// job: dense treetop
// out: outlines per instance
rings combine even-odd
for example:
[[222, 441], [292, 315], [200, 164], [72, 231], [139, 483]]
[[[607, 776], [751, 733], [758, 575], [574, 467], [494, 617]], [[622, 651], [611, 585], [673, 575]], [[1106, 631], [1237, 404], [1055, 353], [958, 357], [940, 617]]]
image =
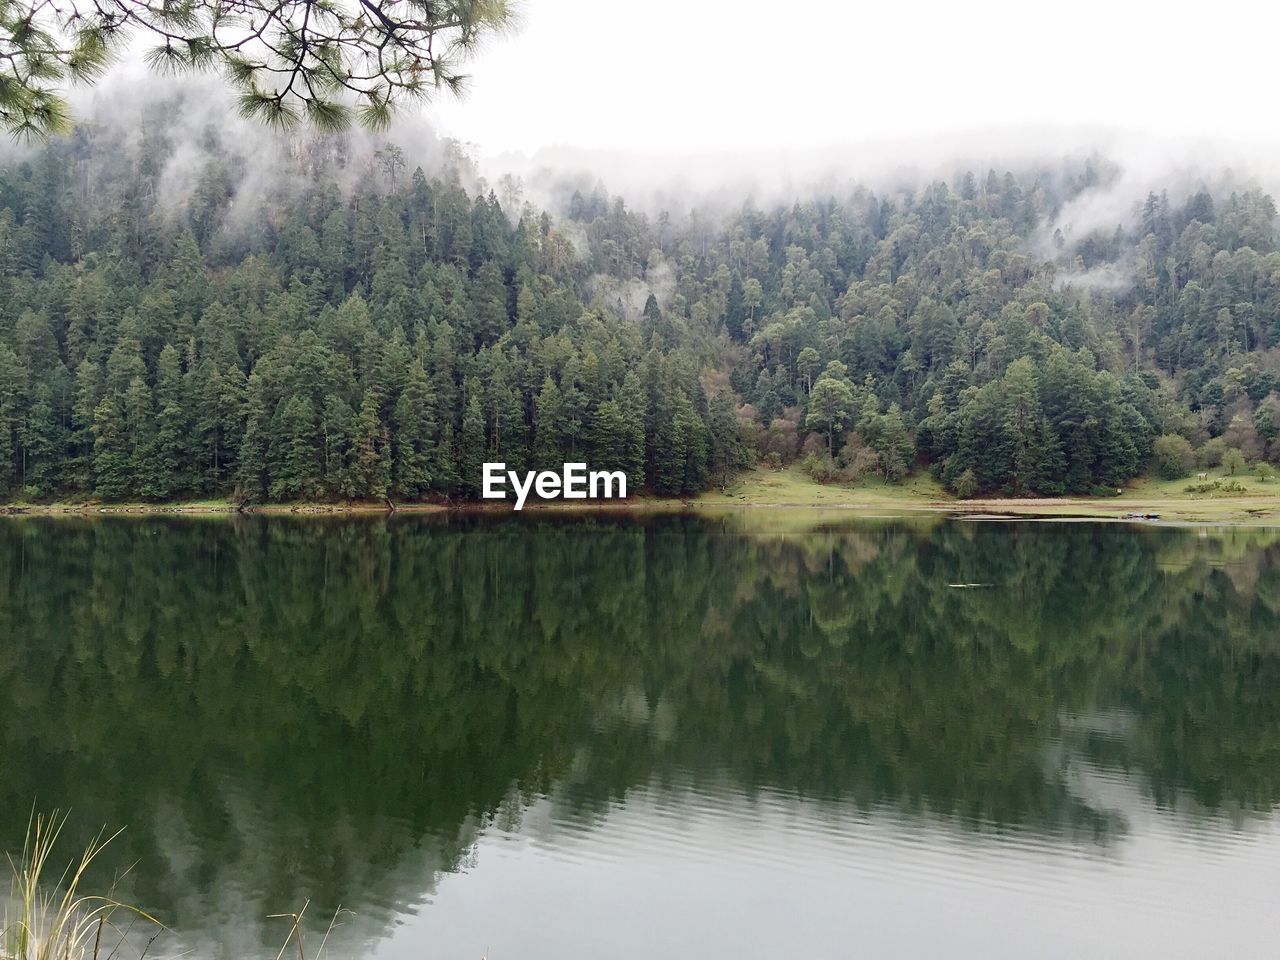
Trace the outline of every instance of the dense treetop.
[[878, 192], [863, 186], [782, 205], [644, 215], [597, 187], [573, 191], [558, 218], [520, 201], [517, 183], [490, 190], [453, 150], [426, 173], [397, 146], [317, 133], [282, 141], [268, 177], [242, 142], [211, 126], [190, 137], [173, 120], [181, 105], [150, 107], [132, 134], [99, 123], [0, 166], [0, 486], [12, 497], [168, 498], [227, 493], [249, 501], [386, 496], [406, 500], [475, 494], [484, 459], [528, 469], [574, 459], [629, 472], [633, 486], [670, 496], [725, 481], [754, 457], [781, 463], [800, 458], [822, 478], [932, 470], [956, 492], [1062, 493], [1111, 489], [1149, 467], [1174, 475], [1227, 458], [1279, 460], [1280, 264], [1272, 199], [1253, 189], [1207, 189], [1129, 198], [1133, 217], [1083, 236], [1054, 226], [1071, 199], [1111, 189], [1117, 172], [1099, 159], [1016, 171], [961, 172], [950, 181]]

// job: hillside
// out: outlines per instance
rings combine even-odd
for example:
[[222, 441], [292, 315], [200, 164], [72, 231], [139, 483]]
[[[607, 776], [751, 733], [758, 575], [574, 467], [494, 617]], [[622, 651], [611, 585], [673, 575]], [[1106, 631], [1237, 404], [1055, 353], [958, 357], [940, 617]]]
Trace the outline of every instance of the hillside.
[[239, 501], [473, 497], [486, 459], [524, 470], [578, 459], [629, 472], [633, 486], [663, 497], [717, 488], [751, 463], [797, 464], [818, 480], [897, 482], [926, 474], [957, 496], [1091, 494], [1118, 488], [1145, 471], [1172, 477], [1280, 457], [1280, 262], [1271, 197], [1227, 179], [1121, 199], [1117, 221], [1081, 230], [1072, 215], [1086, 201], [1122, 188], [1118, 170], [1099, 157], [1010, 171], [976, 170], [910, 187], [849, 186], [784, 205], [644, 214], [592, 184], [564, 188], [564, 210], [536, 209], [509, 179], [491, 189], [449, 143], [424, 160], [394, 144], [333, 135], [281, 138], [253, 148], [212, 123], [192, 132], [173, 103], [145, 107], [142, 135], [125, 135], [101, 118], [44, 147], [0, 160], [0, 487], [6, 499], [174, 500], [218, 495]]

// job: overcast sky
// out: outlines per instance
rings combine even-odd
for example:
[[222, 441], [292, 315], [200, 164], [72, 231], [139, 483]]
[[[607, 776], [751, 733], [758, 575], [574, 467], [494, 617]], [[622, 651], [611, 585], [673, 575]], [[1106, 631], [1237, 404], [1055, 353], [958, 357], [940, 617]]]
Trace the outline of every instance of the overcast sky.
[[1087, 0], [1053, 5], [1019, 0], [875, 0], [863, 3], [828, 0], [791, 4], [753, 0], [649, 0], [642, 4], [580, 0], [522, 0], [520, 30], [491, 44], [472, 65], [472, 85], [465, 102], [434, 105], [428, 114], [448, 134], [476, 144], [486, 154], [512, 150], [530, 153], [551, 146], [678, 152], [816, 146], [1028, 125], [1116, 127], [1132, 134], [1274, 142], [1280, 128], [1275, 63], [1280, 12], [1265, 2], [1140, 3], [1129, 0]]

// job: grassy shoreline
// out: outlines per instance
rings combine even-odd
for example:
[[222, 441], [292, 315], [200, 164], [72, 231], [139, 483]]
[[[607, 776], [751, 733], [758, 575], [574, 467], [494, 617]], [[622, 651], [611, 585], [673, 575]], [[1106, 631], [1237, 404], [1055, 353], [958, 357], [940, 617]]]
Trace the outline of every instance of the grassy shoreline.
[[[885, 511], [1118, 520], [1134, 519], [1135, 515], [1157, 515], [1162, 522], [1232, 523], [1280, 526], [1280, 484], [1251, 477], [1236, 478], [1245, 489], [1240, 493], [1199, 495], [1186, 492], [1187, 480], [1169, 481], [1139, 480], [1113, 497], [1004, 498], [990, 497], [960, 500], [950, 495], [928, 476], [914, 477], [899, 486], [872, 480], [855, 486], [817, 483], [795, 468], [776, 470], [758, 468], [746, 472], [725, 488], [692, 498], [659, 499], [636, 496], [625, 501], [563, 502], [530, 502], [525, 512], [663, 512], [793, 508], [824, 509], [881, 514]], [[54, 517], [142, 516], [230, 516], [234, 515], [301, 516], [474, 513], [510, 513], [511, 501], [395, 504], [394, 510], [384, 501], [239, 505], [229, 500], [206, 499], [163, 503], [60, 502], [41, 504], [17, 503], [0, 506], [0, 515]]]
[[855, 487], [817, 484], [796, 468], [781, 470], [754, 469], [745, 473], [724, 491], [706, 494], [697, 501], [698, 506], [813, 507], [867, 511], [932, 511], [952, 514], [1126, 520], [1145, 515], [1159, 516], [1159, 522], [1246, 524], [1280, 526], [1280, 483], [1263, 481], [1251, 476], [1235, 478], [1245, 490], [1240, 493], [1199, 495], [1185, 491], [1191, 480], [1166, 481], [1147, 479], [1137, 480], [1113, 497], [1008, 498], [984, 497], [961, 500], [952, 496], [927, 475], [914, 477], [899, 486], [871, 480]]

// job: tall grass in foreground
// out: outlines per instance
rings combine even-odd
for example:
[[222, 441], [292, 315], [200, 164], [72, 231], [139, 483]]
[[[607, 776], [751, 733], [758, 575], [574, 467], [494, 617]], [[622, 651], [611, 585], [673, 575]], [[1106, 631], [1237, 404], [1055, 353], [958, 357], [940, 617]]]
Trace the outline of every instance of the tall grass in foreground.
[[[295, 943], [299, 960], [307, 960], [304, 946], [302, 922], [310, 903], [308, 899], [299, 913], [269, 915], [268, 919], [288, 919], [292, 921], [291, 928], [275, 960], [282, 960], [291, 942]], [[339, 922], [340, 916], [350, 911], [344, 911], [340, 905], [335, 911], [313, 960], [320, 960], [331, 934]]]
[[[138, 919], [155, 929], [147, 947], [163, 928], [160, 923], [142, 911], [119, 902], [109, 895], [88, 895], [81, 890], [85, 875], [92, 862], [119, 833], [93, 839], [77, 860], [73, 859], [58, 873], [50, 858], [67, 817], [56, 812], [48, 816], [35, 815], [29, 823], [20, 859], [9, 858], [12, 876], [9, 900], [5, 905], [3, 926], [0, 930], [0, 960], [93, 960], [118, 953]], [[129, 928], [121, 929], [114, 920], [118, 912], [129, 916]]]
[[[70, 861], [55, 878], [50, 858], [67, 817], [56, 812], [48, 816], [36, 815], [29, 822], [21, 856], [16, 860], [10, 855], [11, 886], [0, 934], [0, 960], [116, 960], [138, 921], [144, 921], [151, 934], [137, 955], [142, 960], [164, 928], [159, 921], [135, 907], [123, 904], [110, 895], [113, 885], [105, 896], [82, 893], [82, 882], [91, 863], [121, 832], [94, 838], [77, 860]], [[291, 945], [296, 948], [298, 960], [307, 960], [303, 936], [303, 923], [310, 901], [297, 913], [271, 915], [268, 919], [290, 919], [291, 926], [275, 960], [283, 960]], [[351, 912], [337, 908], [312, 960], [319, 960], [341, 916]], [[117, 912], [129, 917], [123, 929], [114, 919]]]

